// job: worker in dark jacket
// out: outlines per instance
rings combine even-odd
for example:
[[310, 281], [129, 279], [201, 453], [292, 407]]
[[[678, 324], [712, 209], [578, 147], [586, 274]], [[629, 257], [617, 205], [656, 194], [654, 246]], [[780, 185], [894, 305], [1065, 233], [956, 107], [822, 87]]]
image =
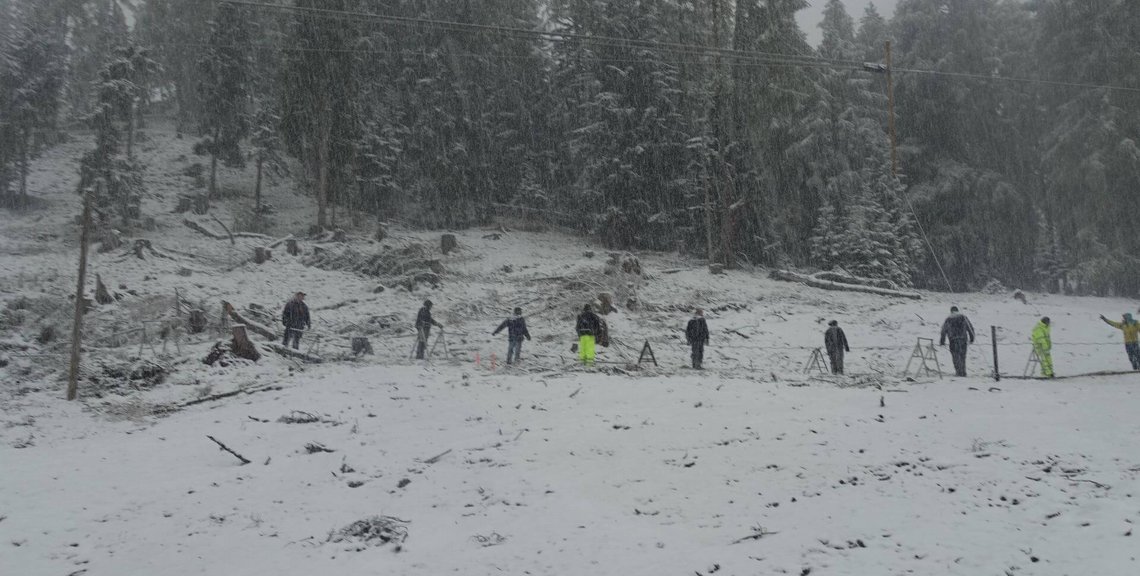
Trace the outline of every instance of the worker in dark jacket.
[[430, 300], [425, 300], [417, 315], [415, 326], [417, 333], [416, 359], [423, 359], [430, 334], [431, 328], [433, 325], [442, 329], [444, 327], [434, 320], [431, 313], [432, 303]]
[[703, 369], [703, 357], [704, 347], [709, 343], [709, 332], [706, 320], [703, 315], [703, 310], [699, 308], [695, 310], [694, 317], [688, 321], [686, 329], [686, 340], [691, 349], [692, 368], [697, 369]]
[[289, 346], [291, 340], [293, 349], [298, 349], [301, 336], [303, 331], [311, 328], [310, 314], [307, 306], [303, 301], [306, 293], [299, 291], [284, 307], [282, 315], [282, 322], [285, 327], [284, 345]]
[[586, 304], [577, 318], [576, 325], [576, 330], [579, 340], [578, 347], [579, 357], [584, 365], [590, 366], [594, 365], [596, 339], [602, 334], [601, 319], [593, 312], [591, 304]]
[[844, 375], [844, 358], [845, 352], [849, 352], [850, 350], [844, 331], [839, 327], [837, 320], [831, 320], [828, 324], [828, 328], [825, 332], [825, 346], [831, 365], [833, 374]]
[[530, 340], [531, 338], [521, 308], [516, 307], [513, 312], [513, 316], [505, 320], [493, 331], [492, 335], [496, 335], [505, 328], [508, 330], [508, 352], [506, 362], [508, 364], [512, 364], [520, 359], [521, 349], [523, 339]]
[[968, 318], [960, 313], [958, 307], [953, 306], [949, 317], [945, 320], [941, 330], [940, 345], [945, 345], [949, 338], [949, 346], [952, 357], [956, 375], [960, 377], [966, 377], [966, 361], [968, 345], [974, 343], [975, 337], [974, 329]]

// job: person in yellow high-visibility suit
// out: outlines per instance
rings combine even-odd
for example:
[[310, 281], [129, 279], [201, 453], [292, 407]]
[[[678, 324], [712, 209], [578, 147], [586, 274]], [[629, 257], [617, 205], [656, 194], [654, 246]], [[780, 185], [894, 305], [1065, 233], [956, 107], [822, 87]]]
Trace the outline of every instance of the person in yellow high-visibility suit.
[[1051, 378], [1055, 377], [1051, 355], [1051, 322], [1049, 317], [1043, 317], [1037, 325], [1033, 329], [1031, 337], [1034, 349], [1040, 361], [1042, 373], [1044, 377]]
[[579, 338], [578, 347], [579, 357], [583, 364], [587, 366], [593, 366], [595, 358], [595, 346], [597, 339], [601, 334], [601, 320], [592, 310], [592, 305], [586, 304], [583, 309], [582, 313], [578, 316], [576, 324], [576, 332]]
[[1125, 313], [1121, 322], [1115, 322], [1102, 315], [1099, 318], [1111, 326], [1122, 331], [1124, 336], [1125, 348], [1133, 370], [1140, 370], [1140, 322], [1137, 322], [1130, 313]]

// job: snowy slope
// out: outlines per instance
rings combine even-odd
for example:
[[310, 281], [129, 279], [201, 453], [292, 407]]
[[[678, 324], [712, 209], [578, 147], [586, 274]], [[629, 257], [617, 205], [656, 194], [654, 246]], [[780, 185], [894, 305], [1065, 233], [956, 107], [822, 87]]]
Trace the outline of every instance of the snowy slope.
[[[280, 249], [262, 266], [247, 261], [264, 239], [213, 240], [185, 227], [184, 217], [221, 233], [211, 218], [172, 213], [178, 195], [193, 189], [183, 170], [198, 159], [188, 153], [191, 144], [155, 128], [141, 145], [155, 230], [138, 231], [167, 258], [91, 252], [91, 266], [123, 299], [89, 312], [80, 403], [62, 403], [65, 336], [37, 343], [44, 325], [67, 332], [77, 246], [74, 160], [87, 145], [81, 139], [54, 149], [37, 163], [29, 181], [40, 204], [28, 215], [0, 214], [0, 356], [9, 363], [0, 373], [0, 574], [310, 574], [315, 573], [748, 574], [1002, 574], [1135, 574], [1131, 527], [1140, 517], [1134, 495], [1140, 473], [1137, 374], [1043, 381], [990, 380], [990, 325], [998, 326], [1003, 374], [1020, 376], [1028, 353], [1028, 333], [1040, 315], [1052, 316], [1058, 375], [1128, 369], [1118, 332], [1096, 319], [1136, 309], [1131, 301], [1029, 294], [1025, 304], [1007, 294], [927, 295], [916, 301], [820, 290], [768, 279], [764, 270], [741, 270], [710, 277], [699, 261], [677, 254], [637, 253], [644, 274], [606, 274], [608, 253], [581, 237], [507, 229], [458, 231], [459, 251], [438, 255], [440, 234], [389, 225], [389, 238], [376, 242], [374, 222], [346, 222], [347, 244], [304, 238], [312, 207], [288, 182], [272, 183], [266, 195], [276, 208], [272, 239], [295, 234], [306, 254], [291, 257]], [[266, 310], [268, 324], [295, 290], [306, 290], [326, 364], [302, 365], [269, 353], [257, 364], [204, 365], [200, 361], [220, 332], [189, 337], [163, 354], [140, 348], [136, 333], [117, 347], [113, 335], [171, 315], [175, 290], [217, 318], [222, 300]], [[917, 337], [936, 337], [951, 304], [959, 305], [979, 329], [968, 380], [900, 377]], [[438, 288], [422, 283], [410, 291], [389, 279], [306, 266], [316, 249], [383, 255], [411, 247], [430, 251], [445, 270]], [[594, 371], [575, 366], [569, 349], [575, 312], [602, 292], [613, 294], [619, 310], [607, 316], [615, 341]], [[330, 532], [373, 514], [410, 521], [402, 548], [326, 541]], [[829, 319], [839, 319], [853, 346], [845, 379], [802, 372]], [[412, 318], [424, 298], [433, 299], [451, 351], [422, 366], [409, 361]], [[525, 308], [534, 340], [524, 345], [524, 366], [504, 371], [505, 338], [489, 334], [515, 305]], [[688, 370], [681, 329], [695, 305], [707, 309], [713, 339], [703, 374]], [[210, 212], [229, 226], [249, 195], [250, 173], [224, 170], [223, 185], [234, 192]], [[115, 370], [156, 364], [172, 370], [161, 382], [123, 379]], [[377, 355], [347, 359], [349, 336], [368, 335]], [[646, 340], [656, 353], [660, 368], [629, 369]], [[323, 417], [305, 425], [277, 422], [295, 409]], [[251, 460], [245, 467], [206, 438], [208, 433]], [[188, 402], [238, 390], [251, 392], [192, 405]], [[304, 446], [315, 441], [336, 452], [308, 454]]]

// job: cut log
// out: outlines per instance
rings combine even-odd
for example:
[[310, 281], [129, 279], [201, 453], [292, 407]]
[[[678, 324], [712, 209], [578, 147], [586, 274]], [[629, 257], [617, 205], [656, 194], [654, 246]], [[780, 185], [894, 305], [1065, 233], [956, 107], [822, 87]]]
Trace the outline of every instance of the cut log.
[[293, 238], [290, 238], [285, 240], [287, 254], [292, 256], [296, 256], [301, 255], [302, 251], [298, 244], [297, 240]]
[[382, 225], [378, 225], [377, 230], [373, 237], [378, 242], [382, 241], [389, 236], [385, 226], [381, 224]]
[[321, 363], [324, 361], [321, 357], [303, 352], [295, 349], [289, 348], [279, 343], [272, 342], [265, 344], [273, 351], [281, 355], [294, 358], [299, 359], [307, 363]]
[[453, 234], [444, 234], [441, 238], [441, 252], [445, 255], [458, 248], [458, 242], [456, 236]]
[[347, 233], [342, 229], [336, 229], [332, 235], [332, 241], [335, 242], [342, 243], [347, 242]]
[[232, 325], [232, 335], [231, 352], [236, 356], [256, 362], [262, 357], [257, 348], [249, 338], [246, 330], [246, 326], [241, 324]]
[[893, 297], [900, 297], [912, 299], [922, 299], [921, 294], [897, 290], [893, 290], [861, 285], [841, 283], [819, 279], [806, 275], [784, 270], [775, 270], [769, 274], [771, 278], [785, 281], [802, 283], [812, 287], [828, 290], [860, 292]]
[[96, 274], [96, 281], [95, 300], [98, 304], [103, 305], [109, 304], [115, 301], [115, 299], [110, 293], [101, 279], [101, 275]]
[[223, 309], [235, 323], [245, 325], [249, 330], [262, 336], [272, 341], [276, 341], [280, 338], [273, 330], [259, 323], [248, 320], [239, 313], [233, 305], [223, 300]]
[[271, 251], [263, 247], [256, 247], [254, 250], [254, 254], [253, 261], [257, 264], [262, 264], [267, 261], [271, 259]]
[[715, 275], [724, 274], [724, 265], [721, 263], [713, 263], [709, 265], [709, 272]]

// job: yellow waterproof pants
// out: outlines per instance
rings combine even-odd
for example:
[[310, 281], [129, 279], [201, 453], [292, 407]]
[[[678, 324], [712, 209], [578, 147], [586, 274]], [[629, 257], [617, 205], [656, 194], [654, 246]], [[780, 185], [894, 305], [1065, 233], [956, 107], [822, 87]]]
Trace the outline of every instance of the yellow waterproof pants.
[[1053, 377], [1054, 373], [1053, 364], [1051, 356], [1051, 349], [1047, 349], [1040, 346], [1035, 346], [1036, 352], [1040, 360], [1042, 375], [1045, 377]]
[[595, 357], [595, 337], [592, 335], [583, 335], [579, 337], [579, 344], [578, 348], [580, 360], [587, 366], [593, 365]]

